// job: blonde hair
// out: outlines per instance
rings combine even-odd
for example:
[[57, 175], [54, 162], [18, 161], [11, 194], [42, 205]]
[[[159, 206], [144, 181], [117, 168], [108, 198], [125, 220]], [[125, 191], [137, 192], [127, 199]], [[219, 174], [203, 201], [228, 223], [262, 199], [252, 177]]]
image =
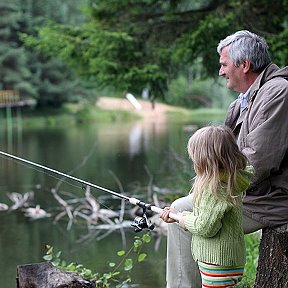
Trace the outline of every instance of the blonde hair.
[[189, 156], [194, 163], [194, 167], [196, 174], [195, 180], [191, 190], [193, 191], [193, 201], [196, 206], [204, 188], [211, 189], [212, 193], [217, 197], [224, 196], [219, 194], [219, 186], [224, 188], [227, 193], [225, 197], [232, 205], [236, 204], [235, 198], [237, 197], [234, 193], [237, 188], [236, 180], [237, 172], [241, 169], [245, 169], [247, 162], [246, 158], [239, 149], [232, 131], [228, 126], [207, 126], [196, 131], [189, 139], [187, 147]]

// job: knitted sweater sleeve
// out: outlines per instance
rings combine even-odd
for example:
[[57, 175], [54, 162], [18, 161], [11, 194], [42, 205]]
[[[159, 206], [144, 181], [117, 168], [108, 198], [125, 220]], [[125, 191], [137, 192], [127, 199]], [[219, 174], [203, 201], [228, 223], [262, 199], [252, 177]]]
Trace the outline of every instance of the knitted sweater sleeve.
[[215, 236], [222, 227], [222, 222], [221, 220], [226, 212], [230, 210], [231, 206], [227, 202], [217, 198], [206, 190], [203, 194], [198, 207], [191, 212], [186, 211], [182, 212], [182, 217], [183, 215], [184, 222], [186, 229], [192, 233], [203, 237], [208, 238]]

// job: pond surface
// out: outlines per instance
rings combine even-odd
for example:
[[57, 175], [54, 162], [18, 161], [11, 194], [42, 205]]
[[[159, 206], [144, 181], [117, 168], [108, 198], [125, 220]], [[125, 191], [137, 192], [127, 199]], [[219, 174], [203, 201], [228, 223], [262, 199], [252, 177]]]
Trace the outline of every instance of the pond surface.
[[[13, 137], [8, 139], [6, 129], [0, 129], [0, 150], [69, 174], [74, 169], [73, 176], [117, 192], [122, 188], [129, 197], [131, 193], [141, 193], [140, 198], [148, 191], [147, 187], [153, 182], [154, 187], [165, 188], [178, 176], [175, 170], [176, 159], [171, 160], [171, 151], [180, 158], [187, 159], [186, 144], [191, 132], [185, 132], [182, 125], [175, 123], [156, 123], [139, 121], [134, 123], [119, 124], [115, 123], [109, 124], [98, 123], [87, 126], [59, 127], [42, 129], [18, 130], [13, 131]], [[54, 216], [50, 218], [31, 220], [24, 216], [23, 211], [0, 212], [0, 283], [6, 287], [16, 287], [16, 269], [17, 265], [42, 262], [46, 251], [45, 245], [49, 244], [57, 251], [62, 251], [61, 257], [69, 263], [74, 262], [80, 263], [94, 271], [107, 272], [109, 261], [120, 262], [116, 252], [123, 249], [127, 250], [132, 246], [135, 233], [132, 228], [127, 228], [122, 233], [118, 230], [101, 239], [90, 237], [84, 240], [83, 236], [88, 233], [86, 224], [81, 222], [75, 223], [67, 231], [68, 217], [64, 218], [53, 224], [54, 217], [59, 205], [52, 196], [51, 189], [56, 187], [59, 182], [60, 177], [46, 173], [7, 158], [0, 157], [0, 203], [6, 203], [9, 207], [13, 204], [8, 197], [8, 193], [17, 192], [22, 194], [34, 191], [33, 208], [37, 204]], [[165, 287], [166, 236], [159, 237], [153, 236], [151, 243], [144, 247], [148, 255], [147, 261], [136, 266], [132, 273], [132, 281], [139, 287]], [[66, 183], [62, 183], [60, 190], [80, 198], [84, 195], [85, 191], [81, 188], [81, 184], [66, 179]], [[110, 210], [119, 200], [114, 199], [110, 203], [105, 200], [100, 200], [100, 207]], [[93, 189], [90, 191], [98, 200], [104, 197], [112, 199], [107, 193]], [[191, 185], [187, 182], [187, 192]], [[140, 231], [139, 236], [144, 234]]]

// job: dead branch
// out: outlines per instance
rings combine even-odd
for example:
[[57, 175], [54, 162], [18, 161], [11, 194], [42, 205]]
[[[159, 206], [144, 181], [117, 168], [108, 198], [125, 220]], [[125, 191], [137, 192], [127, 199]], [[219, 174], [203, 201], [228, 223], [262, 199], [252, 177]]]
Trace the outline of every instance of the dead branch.
[[[69, 230], [71, 228], [71, 224], [73, 220], [73, 215], [71, 207], [69, 206], [67, 202], [58, 195], [56, 189], [51, 189], [51, 193], [52, 193], [54, 197], [57, 201], [64, 209], [69, 218], [69, 222], [67, 226], [67, 230]], [[56, 219], [59, 219], [59, 214], [58, 217], [55, 217], [54, 221], [56, 221]], [[63, 215], [62, 213], [61, 215]]]
[[8, 198], [14, 203], [9, 209], [9, 211], [16, 210], [23, 207], [27, 207], [28, 206], [30, 201], [33, 200], [34, 196], [34, 192], [32, 191], [24, 194], [16, 193], [18, 192], [7, 193]]

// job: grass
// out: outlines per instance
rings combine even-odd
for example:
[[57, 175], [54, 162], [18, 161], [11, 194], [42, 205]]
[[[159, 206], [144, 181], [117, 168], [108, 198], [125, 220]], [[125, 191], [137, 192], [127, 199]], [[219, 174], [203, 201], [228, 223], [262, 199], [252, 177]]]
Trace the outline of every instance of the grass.
[[225, 118], [226, 114], [226, 110], [214, 108], [202, 108], [200, 109], [188, 110], [182, 111], [168, 112], [169, 121], [170, 120], [175, 121], [188, 122], [192, 122], [196, 124], [199, 123], [204, 123], [211, 122], [212, 118], [214, 122], [216, 121], [223, 122]]
[[85, 124], [99, 122], [126, 122], [138, 119], [140, 118], [136, 114], [125, 111], [117, 111], [119, 110], [110, 111], [98, 109], [96, 106], [87, 104], [79, 103], [81, 104], [67, 104], [60, 108], [47, 109], [27, 110], [23, 111], [22, 124], [24, 127], [35, 128], [47, 127], [66, 126], [78, 124]]

